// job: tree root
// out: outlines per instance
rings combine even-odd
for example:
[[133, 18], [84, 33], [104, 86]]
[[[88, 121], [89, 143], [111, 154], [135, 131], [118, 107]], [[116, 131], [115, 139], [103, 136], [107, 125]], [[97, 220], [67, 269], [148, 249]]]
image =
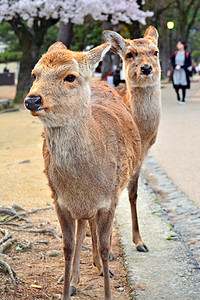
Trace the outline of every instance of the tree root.
[[8, 273], [10, 276], [12, 280], [13, 285], [16, 286], [16, 282], [15, 278], [18, 279], [19, 279], [16, 274], [14, 270], [5, 262], [1, 260], [0, 261], [0, 267], [4, 273]]
[[27, 223], [29, 222], [24, 218], [21, 216], [20, 215], [13, 207], [9, 208], [5, 207], [0, 207], [0, 214], [6, 215], [0, 220], [0, 224], [3, 225], [8, 223], [12, 220], [16, 219], [17, 218], [19, 222], [21, 220], [26, 222]]
[[[26, 211], [20, 206], [14, 204], [11, 208], [4, 207], [0, 207], [0, 216], [1, 214], [6, 215], [0, 220], [0, 224], [3, 225], [10, 224], [11, 221], [15, 219], [17, 219], [17, 221], [23, 221], [26, 223], [31, 223], [30, 221], [26, 220], [27, 219], [23, 217], [25, 217], [38, 212], [41, 211], [52, 209], [55, 207], [51, 206], [43, 208], [34, 209], [30, 211]], [[20, 213], [18, 211], [24, 211]], [[17, 226], [17, 225], [18, 224], [14, 225]]]
[[16, 215], [17, 217], [18, 214], [16, 210], [12, 208], [2, 207], [0, 207], [0, 214], [9, 215], [11, 216]]
[[[0, 261], [0, 271], [9, 274], [10, 277], [14, 286], [16, 285], [18, 280], [22, 281], [16, 274], [14, 270], [11, 268], [9, 264], [4, 261], [4, 258], [6, 261], [9, 257], [5, 254], [7, 249], [10, 248], [15, 241], [17, 246], [15, 251], [25, 251], [31, 248], [31, 241], [26, 240], [22, 243], [12, 236], [11, 231], [35, 233], [36, 234], [46, 234], [50, 235], [59, 240], [61, 240], [59, 236], [55, 230], [51, 228], [37, 228], [28, 220], [28, 216], [29, 216], [38, 212], [53, 209], [55, 207], [51, 206], [43, 208], [33, 209], [29, 211], [26, 211], [21, 207], [17, 205], [14, 205], [10, 208], [4, 207], [0, 207], [0, 215], [1, 217], [0, 222], [0, 226], [7, 226], [0, 229], [0, 256], [2, 257]], [[18, 221], [23, 221], [24, 223]], [[47, 244], [48, 242], [44, 242]]]
[[37, 233], [41, 234], [41, 233], [45, 234], [49, 234], [56, 238], [56, 239], [60, 240], [60, 238], [56, 231], [54, 229], [48, 228], [36, 229], [38, 230], [34, 229], [30, 229], [18, 228], [14, 228], [8, 225], [7, 226], [9, 227], [6, 227], [14, 231], [18, 231], [19, 233], [19, 231], [32, 233]]
[[16, 238], [11, 238], [9, 239], [0, 246], [0, 253], [3, 254], [16, 240]]
[[[27, 229], [28, 225], [26, 228], [19, 228], [23, 226], [15, 223], [11, 223], [11, 221], [17, 218], [18, 220], [16, 221], [21, 221], [19, 220], [26, 221], [24, 222], [31, 224], [28, 226], [33, 227], [32, 223], [25, 219], [25, 217], [38, 212], [41, 211], [53, 209], [55, 208], [52, 206], [47, 207], [43, 208], [34, 209], [30, 211], [26, 211], [21, 207], [17, 205], [14, 205], [10, 208], [4, 207], [0, 207], [0, 214], [5, 214], [5, 215], [0, 221], [0, 225], [3, 226], [7, 226], [7, 228], [12, 230], [15, 231], [20, 231], [34, 233], [45, 234], [49, 234], [56, 238], [56, 239], [60, 240], [59, 236], [54, 229], [49, 228], [33, 229]], [[9, 231], [1, 229], [0, 232], [5, 235], [4, 236], [2, 240], [0, 241], [0, 245], [2, 244], [10, 238], [11, 238], [11, 234], [10, 236], [8, 232]], [[14, 226], [18, 228], [16, 228], [12, 227]], [[18, 212], [18, 211], [22, 211], [23, 212]]]
[[26, 216], [36, 213], [40, 211], [51, 210], [49, 209], [54, 209], [54, 207], [53, 206], [49, 206], [49, 207], [40, 208], [31, 210], [32, 211], [25, 212], [18, 214], [21, 216]]
[[0, 231], [4, 236], [0, 241], [0, 246], [2, 244], [12, 237], [8, 230], [4, 229], [1, 229], [0, 227]]
[[9, 232], [8, 230], [0, 229], [0, 231], [4, 236], [0, 241], [0, 254], [4, 254], [4, 253], [16, 240], [16, 238], [12, 238], [12, 236]]

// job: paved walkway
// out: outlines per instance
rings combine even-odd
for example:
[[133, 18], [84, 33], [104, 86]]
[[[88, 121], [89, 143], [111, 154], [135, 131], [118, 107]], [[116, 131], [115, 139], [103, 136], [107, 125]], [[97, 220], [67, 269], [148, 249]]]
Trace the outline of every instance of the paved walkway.
[[149, 154], [143, 167], [143, 173], [146, 179], [154, 191], [157, 195], [159, 200], [169, 215], [171, 220], [175, 225], [175, 230], [179, 232], [183, 237], [185, 241], [200, 264], [200, 186], [200, 154], [199, 156], [200, 144], [199, 130], [200, 126], [200, 81], [192, 82], [192, 89], [188, 92], [187, 104], [181, 105], [174, 101], [174, 92], [169, 84], [162, 89], [162, 96], [163, 110], [161, 124], [156, 144], [151, 148], [151, 154]]
[[196, 260], [180, 235], [173, 229], [173, 225], [168, 218], [167, 214], [157, 200], [156, 196], [146, 184], [140, 180], [138, 198], [138, 206], [140, 229], [144, 242], [148, 245], [149, 249], [148, 253], [137, 252], [132, 242], [131, 225], [131, 218], [128, 197], [126, 190], [122, 193], [116, 213], [119, 226], [119, 233], [121, 240], [121, 244], [124, 252], [125, 266], [127, 270], [129, 283], [132, 294], [132, 299], [137, 300], [198, 300], [200, 293], [200, 271], [199, 266]]
[[153, 157], [156, 158], [160, 166], [178, 187], [200, 208], [200, 77], [197, 82], [191, 82], [191, 89], [187, 91], [186, 98], [186, 105], [180, 105], [176, 100], [175, 92], [171, 84], [163, 85], [162, 92], [162, 116], [157, 141], [150, 151]]

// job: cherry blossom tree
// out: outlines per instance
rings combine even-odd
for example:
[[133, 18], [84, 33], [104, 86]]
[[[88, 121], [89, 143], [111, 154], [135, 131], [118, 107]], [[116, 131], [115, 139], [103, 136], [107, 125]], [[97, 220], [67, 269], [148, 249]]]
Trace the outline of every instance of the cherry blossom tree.
[[136, 0], [115, 0], [111, 1], [105, 0], [0, 0], [0, 23], [3, 21], [8, 21], [11, 25], [19, 41], [23, 54], [20, 63], [20, 70], [18, 79], [17, 92], [15, 101], [22, 101], [30, 85], [30, 71], [34, 66], [38, 59], [40, 54], [40, 49], [43, 43], [44, 37], [50, 27], [60, 21], [66, 24], [70, 23], [75, 24], [83, 24], [85, 16], [90, 15], [95, 20], [107, 21], [108, 17], [111, 23], [116, 24], [120, 21], [129, 23], [133, 20], [137, 20], [145, 25], [145, 18], [152, 16], [152, 12], [140, 10]]

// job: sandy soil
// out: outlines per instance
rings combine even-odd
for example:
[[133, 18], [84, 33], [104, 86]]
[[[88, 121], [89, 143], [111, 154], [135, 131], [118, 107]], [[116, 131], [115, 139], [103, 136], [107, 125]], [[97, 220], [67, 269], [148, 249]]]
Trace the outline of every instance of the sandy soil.
[[[24, 207], [27, 210], [44, 207], [52, 205], [52, 201], [46, 178], [43, 172], [43, 163], [41, 151], [42, 147], [42, 140], [41, 136], [42, 128], [40, 121], [32, 117], [22, 106], [19, 111], [0, 115], [0, 202], [0, 206], [9, 207], [14, 203]], [[9, 228], [8, 230], [17, 241], [14, 244], [1, 259], [8, 263], [14, 270], [21, 280], [16, 287], [13, 286], [9, 276], [0, 272], [0, 299], [10, 300], [19, 299], [60, 299], [62, 292], [63, 282], [59, 283], [58, 280], [63, 274], [64, 268], [64, 263], [62, 249], [62, 241], [48, 235], [16, 231]], [[81, 281], [78, 287], [78, 294], [72, 299], [103, 299], [103, 278], [97, 275], [97, 271], [92, 262], [91, 245], [91, 238], [86, 237], [83, 246], [81, 260]], [[113, 299], [119, 299], [123, 300], [130, 299], [128, 287], [126, 280], [126, 272], [123, 265], [122, 251], [120, 247], [116, 227], [114, 227], [113, 240], [113, 251], [115, 259], [110, 264], [111, 269], [115, 272], [115, 277], [111, 279]], [[34, 214], [26, 219], [32, 223], [25, 224], [23, 221], [18, 222], [13, 220], [14, 228], [30, 225], [33, 229], [46, 228], [53, 228], [60, 235], [60, 227], [55, 213], [52, 209]], [[18, 243], [26, 243], [31, 240], [31, 248], [25, 251], [19, 251]], [[41, 286], [40, 290], [31, 286], [33, 284]], [[7, 226], [1, 226], [4, 230]], [[3, 235], [0, 232], [0, 240]], [[56, 252], [52, 255], [52, 251]]]
[[0, 99], [9, 99], [13, 100], [15, 96], [16, 90], [16, 86], [0, 86]]

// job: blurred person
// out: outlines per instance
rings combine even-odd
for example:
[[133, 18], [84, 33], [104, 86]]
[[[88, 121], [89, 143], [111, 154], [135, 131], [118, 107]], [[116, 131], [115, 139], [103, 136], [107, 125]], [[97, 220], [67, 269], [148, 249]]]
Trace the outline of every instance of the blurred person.
[[[177, 95], [177, 99], [181, 105], [185, 103], [186, 89], [190, 89], [190, 78], [192, 70], [192, 67], [191, 56], [189, 52], [186, 52], [186, 47], [187, 49], [186, 43], [183, 41], [178, 41], [177, 46], [178, 51], [175, 51], [174, 55], [172, 56], [171, 61], [173, 69], [173, 78], [172, 76], [173, 86]], [[179, 93], [179, 92], [180, 88], [182, 91], [182, 100]]]
[[9, 73], [9, 69], [5, 66], [4, 70], [2, 71], [5, 73]]

